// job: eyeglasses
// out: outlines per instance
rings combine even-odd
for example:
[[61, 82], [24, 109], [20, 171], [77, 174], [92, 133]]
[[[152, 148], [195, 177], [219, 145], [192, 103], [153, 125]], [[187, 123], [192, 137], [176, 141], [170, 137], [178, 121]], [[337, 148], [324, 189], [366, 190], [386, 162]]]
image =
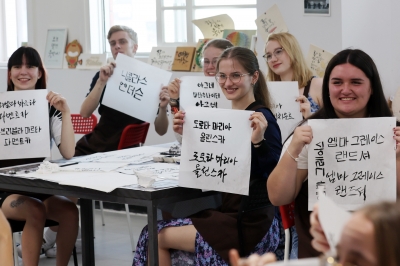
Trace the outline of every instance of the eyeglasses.
[[228, 77], [231, 81], [232, 83], [236, 83], [240, 82], [242, 76], [249, 75], [250, 73], [241, 74], [239, 73], [232, 73], [228, 76], [224, 74], [220, 73], [217, 73], [215, 77], [217, 82], [220, 83], [225, 83]]
[[204, 59], [203, 57], [202, 64], [203, 62], [203, 67], [208, 67], [210, 64], [215, 67], [217, 63], [218, 59], [218, 58], [211, 59], [213, 60], [211, 61], [208, 59]]
[[272, 55], [274, 55], [277, 59], [282, 55], [284, 48], [278, 48], [271, 54], [267, 54], [263, 55], [263, 57], [266, 61], [267, 62], [271, 61], [272, 59]]

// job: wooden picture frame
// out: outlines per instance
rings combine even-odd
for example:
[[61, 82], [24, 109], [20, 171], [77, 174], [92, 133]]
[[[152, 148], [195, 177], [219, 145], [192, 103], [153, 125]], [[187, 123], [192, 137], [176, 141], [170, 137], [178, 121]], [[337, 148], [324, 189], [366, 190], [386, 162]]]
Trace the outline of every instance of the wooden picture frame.
[[44, 64], [46, 68], [62, 68], [64, 59], [65, 48], [67, 40], [67, 28], [58, 28], [54, 29], [48, 29], [47, 33], [45, 50], [44, 57]]
[[330, 16], [331, 7], [330, 2], [331, 4], [331, 0], [304, 0], [304, 15], [311, 16]]

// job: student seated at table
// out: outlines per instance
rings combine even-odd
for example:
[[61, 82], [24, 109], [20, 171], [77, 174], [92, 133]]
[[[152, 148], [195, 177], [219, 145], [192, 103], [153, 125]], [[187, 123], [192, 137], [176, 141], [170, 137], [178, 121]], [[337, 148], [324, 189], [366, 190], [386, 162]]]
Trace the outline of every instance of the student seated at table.
[[[165, 205], [162, 208], [164, 218], [174, 216], [175, 218], [180, 217], [185, 217], [201, 210], [205, 209], [218, 207], [221, 203], [220, 195], [218, 194], [212, 196], [195, 199], [188, 201]], [[214, 39], [209, 41], [203, 46], [202, 53], [203, 72], [206, 77], [215, 77], [216, 71], [216, 63], [218, 58], [224, 50], [234, 46], [229, 40], [223, 39]], [[179, 102], [180, 84], [181, 82], [179, 78], [176, 78], [167, 86], [170, 97], [171, 112], [174, 114], [179, 111]], [[182, 136], [175, 132], [176, 139], [181, 143], [182, 141]]]
[[10, 266], [14, 265], [13, 262], [13, 255], [12, 236], [11, 229], [9, 224], [3, 213], [0, 208], [0, 265], [5, 266]]
[[[270, 110], [271, 103], [265, 80], [258, 64], [257, 58], [251, 50], [239, 47], [232, 47], [224, 51], [216, 65], [216, 80], [220, 85], [225, 96], [232, 101], [232, 108], [239, 110], [251, 110], [255, 111], [249, 118], [253, 129], [251, 139], [251, 158], [250, 189], [249, 196], [245, 196], [227, 193], [222, 193], [222, 204], [220, 208], [205, 210], [193, 215], [189, 218], [165, 220], [158, 223], [159, 265], [166, 265], [179, 263], [180, 256], [179, 252], [170, 252], [171, 249], [191, 252], [193, 265], [228, 265], [228, 253], [231, 248], [240, 249], [239, 234], [243, 236], [243, 251], [245, 256], [254, 253], [276, 252], [280, 241], [280, 228], [276, 208], [270, 204], [265, 186], [266, 181], [270, 173], [277, 163], [282, 146], [279, 126]], [[146, 226], [139, 238], [133, 265], [145, 265], [147, 260], [147, 253], [148, 231]], [[175, 132], [182, 134], [182, 127], [186, 114], [180, 111], [175, 116], [173, 128]], [[256, 210], [249, 208], [250, 203], [254, 203], [254, 197], [257, 193], [261, 202]]]
[[[57, 265], [67, 265], [71, 255], [77, 235], [78, 229], [78, 221], [79, 217], [76, 205], [65, 197], [59, 196], [30, 193], [17, 194], [1, 193], [0, 207], [6, 218], [14, 220], [26, 221], [22, 236], [22, 259], [25, 266], [32, 265], [38, 265], [39, 257], [42, 245], [44, 224], [46, 219], [57, 221], [61, 232], [57, 235], [56, 243], [63, 250], [57, 256], [56, 261]], [[20, 47], [11, 56], [8, 62], [8, 78], [7, 91], [22, 91], [40, 89], [46, 89], [47, 75], [39, 54], [34, 48], [28, 47]], [[74, 153], [74, 136], [69, 107], [65, 98], [61, 95], [50, 91], [47, 95], [46, 99], [48, 100], [50, 108], [49, 114], [50, 130], [49, 134], [58, 147], [61, 154], [64, 158], [68, 159], [72, 157]], [[45, 158], [34, 158], [32, 159], [0, 160], [0, 167], [12, 166], [25, 163], [40, 162]]]
[[[143, 123], [143, 121], [103, 105], [102, 100], [108, 79], [112, 76], [116, 63], [112, 62], [100, 68], [100, 71], [96, 73], [90, 86], [89, 92], [81, 107], [80, 114], [84, 117], [90, 117], [99, 105], [98, 111], [101, 116], [98, 125], [94, 128], [93, 132], [84, 136], [76, 143], [75, 156], [87, 155], [99, 152], [103, 152], [117, 150], [121, 134], [124, 128], [130, 124], [138, 124]], [[107, 37], [114, 60], [120, 52], [130, 57], [134, 57], [138, 46], [138, 40], [136, 32], [126, 26], [115, 25], [110, 28]], [[156, 132], [160, 135], [164, 135], [167, 131], [168, 127], [167, 106], [170, 100], [167, 88], [163, 88], [160, 93], [160, 102], [158, 115], [154, 122]], [[158, 108], [156, 106], [148, 108]]]
[[265, 59], [268, 67], [267, 81], [297, 81], [299, 89], [299, 97], [295, 100], [300, 102], [300, 109], [305, 119], [313, 113], [317, 111], [322, 105], [322, 79], [314, 77], [312, 72], [308, 67], [304, 58], [300, 45], [294, 36], [289, 33], [283, 32], [269, 35], [266, 43], [264, 59]]
[[[312, 119], [364, 118], [372, 117], [388, 117], [392, 116], [386, 101], [377, 69], [371, 57], [363, 51], [355, 49], [347, 49], [340, 52], [332, 58], [327, 67], [323, 81], [323, 107], [309, 118]], [[312, 129], [304, 121], [294, 131], [293, 135], [285, 142], [280, 161], [271, 174], [267, 182], [268, 192], [272, 203], [277, 206], [288, 204], [295, 200], [295, 224], [299, 239], [298, 251], [299, 258], [315, 257], [321, 254], [311, 246], [311, 241], [308, 205], [308, 145], [313, 139]], [[395, 127], [393, 131], [393, 138], [400, 143], [400, 127]], [[399, 165], [400, 159], [400, 148], [398, 144], [396, 152], [396, 161], [398, 172], [400, 169]], [[398, 181], [400, 175], [397, 173]]]
[[[337, 247], [337, 261], [343, 265], [382, 266], [395, 266], [400, 265], [400, 231], [398, 230], [400, 226], [400, 203], [395, 203], [384, 202], [370, 205], [369, 205], [355, 212], [343, 228], [340, 241]], [[310, 232], [313, 237], [312, 244], [315, 249], [321, 252], [328, 252], [330, 248], [326, 237], [319, 221], [318, 206], [315, 206], [310, 218], [311, 227]], [[260, 256], [255, 254], [246, 259], [239, 259], [237, 251], [233, 250], [230, 253], [230, 261], [232, 266], [254, 266], [263, 265], [275, 261], [274, 254], [270, 253]]]

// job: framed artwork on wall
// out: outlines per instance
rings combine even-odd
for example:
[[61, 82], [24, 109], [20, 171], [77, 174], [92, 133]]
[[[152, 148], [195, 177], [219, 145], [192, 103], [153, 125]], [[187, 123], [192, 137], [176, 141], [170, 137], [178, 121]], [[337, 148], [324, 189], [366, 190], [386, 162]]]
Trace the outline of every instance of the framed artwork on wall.
[[304, 15], [319, 16], [330, 16], [330, 0], [304, 0]]
[[67, 38], [67, 28], [62, 28], [60, 29], [48, 29], [47, 34], [45, 51], [44, 58], [44, 64], [46, 68], [62, 68], [64, 59], [64, 55]]

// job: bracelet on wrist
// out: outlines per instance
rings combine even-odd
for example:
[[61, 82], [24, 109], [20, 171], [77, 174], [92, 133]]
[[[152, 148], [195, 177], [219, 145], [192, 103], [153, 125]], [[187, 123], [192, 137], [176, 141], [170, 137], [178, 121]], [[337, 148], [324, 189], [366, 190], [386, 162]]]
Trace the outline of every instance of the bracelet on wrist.
[[258, 147], [262, 146], [263, 142], [264, 144], [265, 139], [261, 140], [260, 142], [256, 143], [252, 143], [254, 148], [258, 148]]
[[287, 148], [286, 151], [289, 155], [294, 161], [298, 162], [299, 158], [300, 157], [295, 158], [289, 151]]

